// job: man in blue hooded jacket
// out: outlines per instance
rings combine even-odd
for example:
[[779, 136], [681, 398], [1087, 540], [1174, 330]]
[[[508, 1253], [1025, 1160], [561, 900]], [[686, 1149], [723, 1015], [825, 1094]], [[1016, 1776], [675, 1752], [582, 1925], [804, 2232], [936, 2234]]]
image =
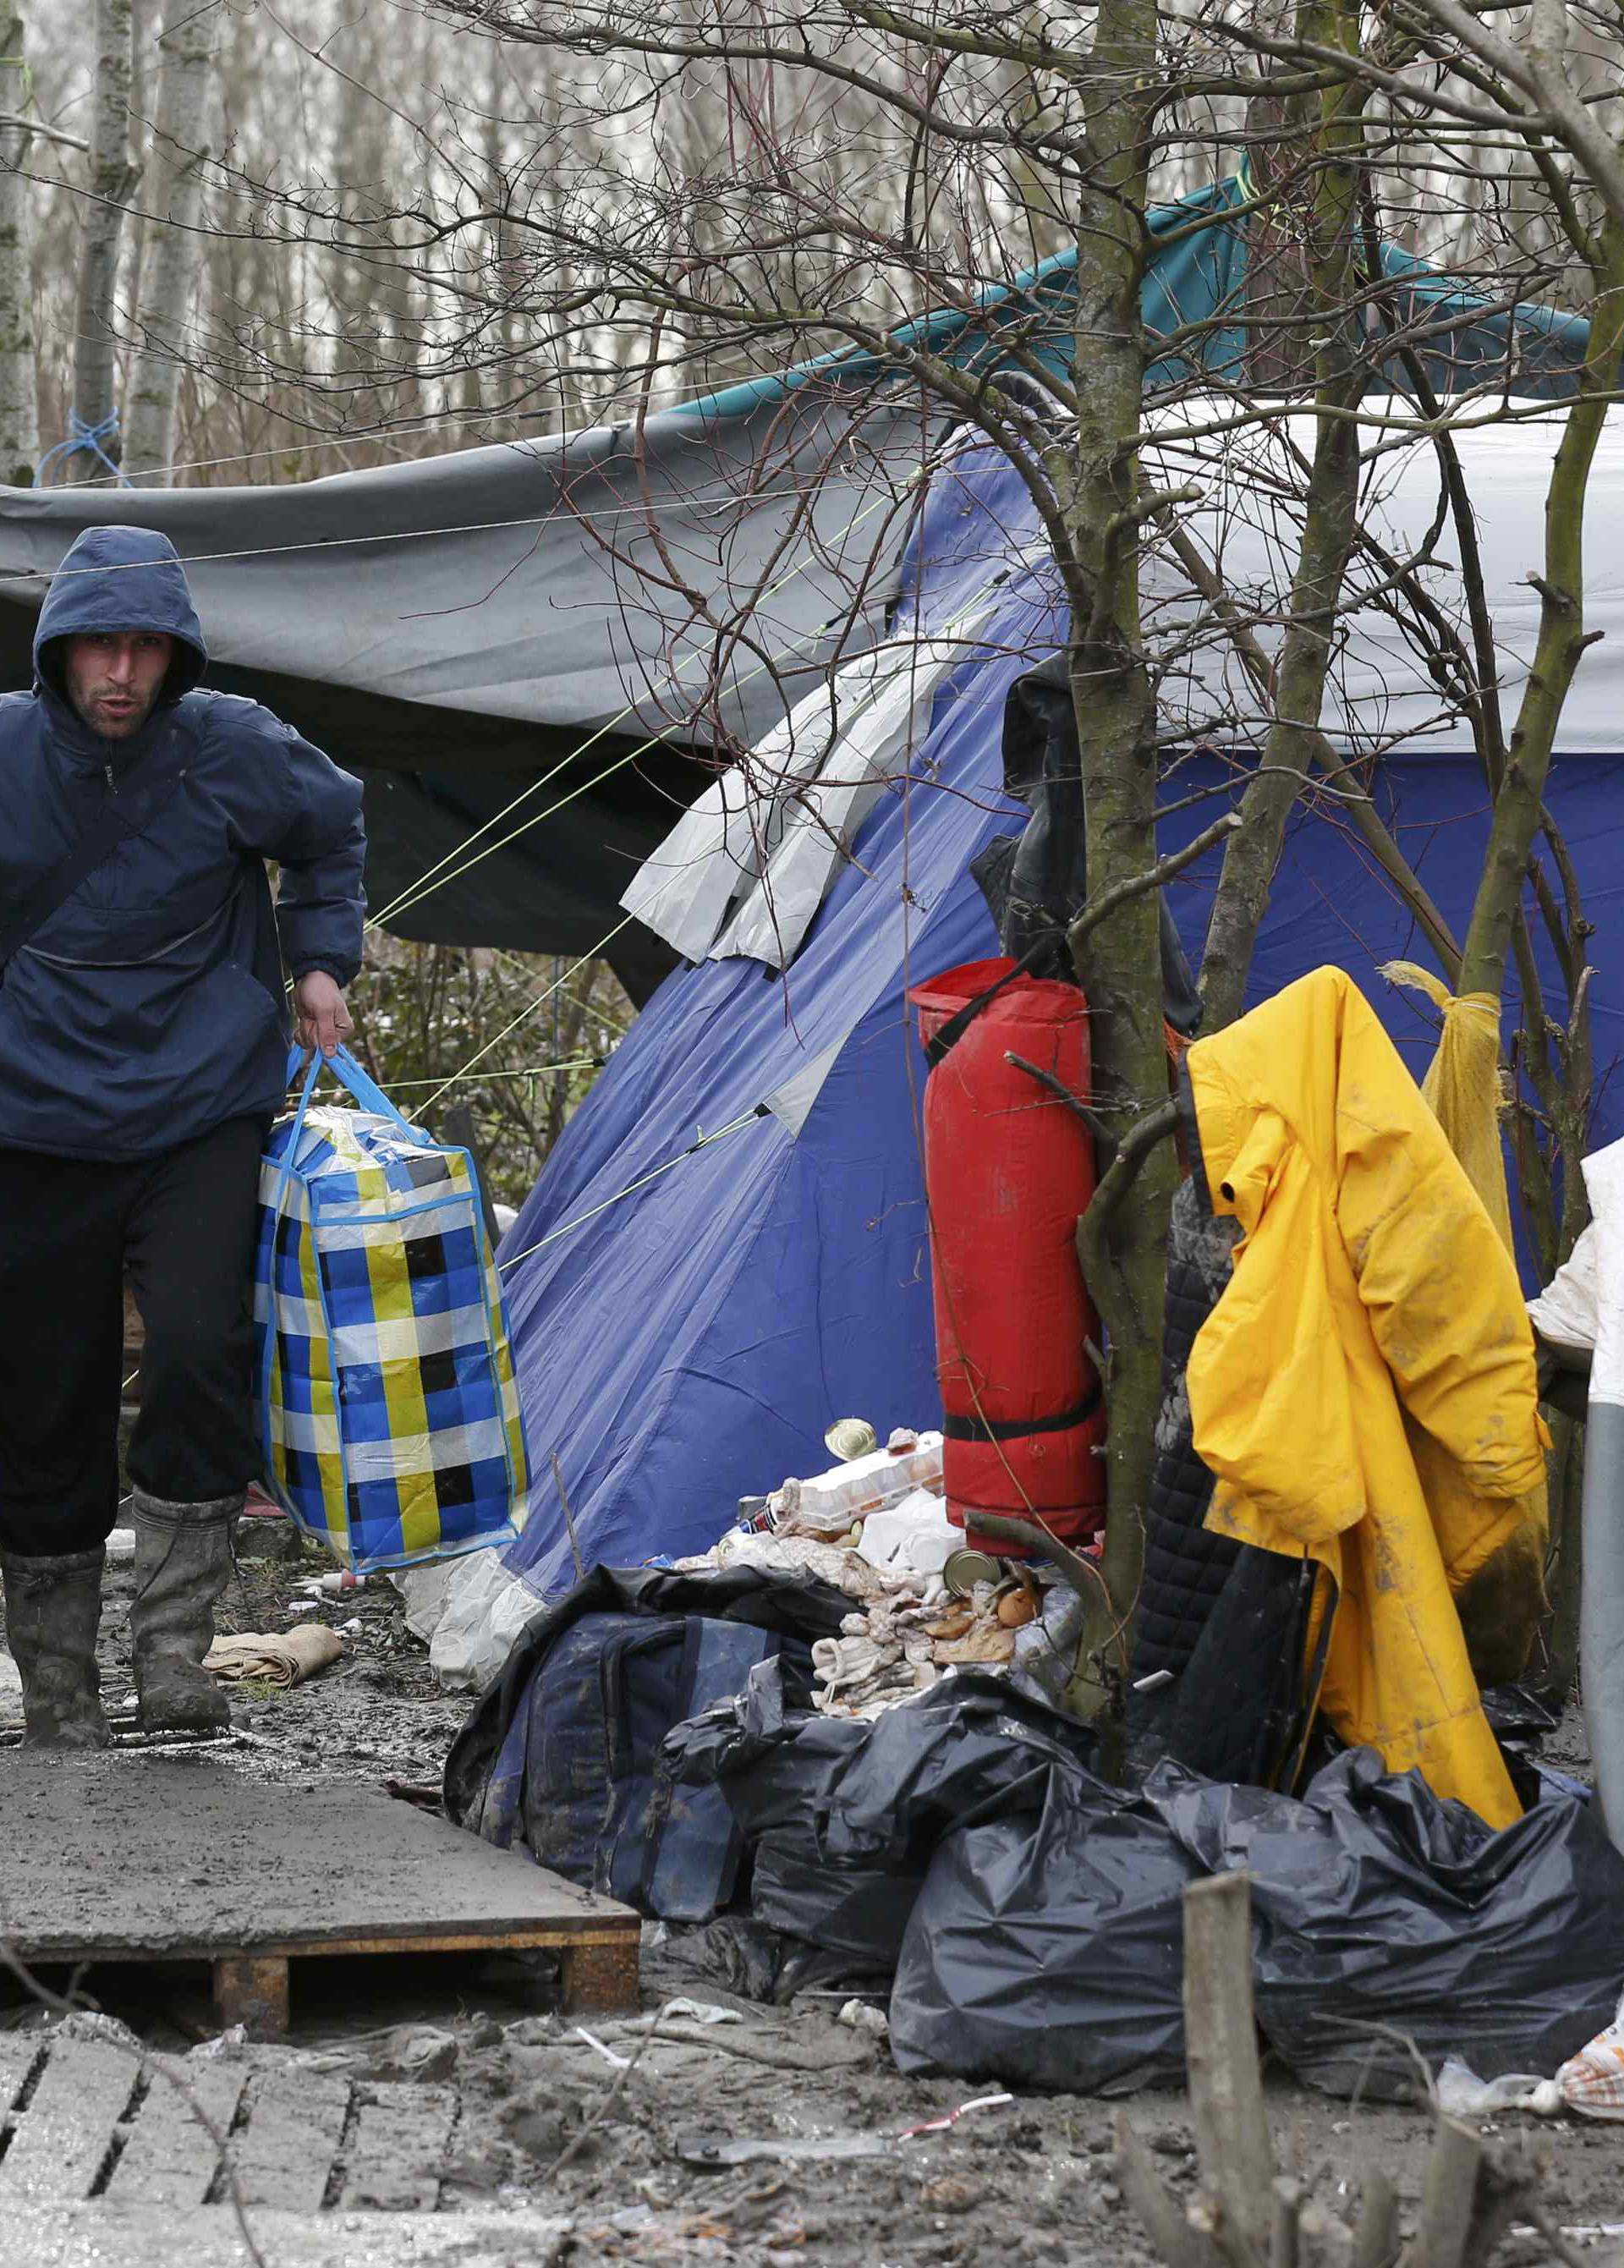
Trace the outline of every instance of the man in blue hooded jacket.
[[[349, 1027], [342, 996], [362, 958], [364, 839], [359, 784], [261, 705], [199, 689], [207, 652], [181, 563], [166, 537], [136, 526], [85, 530], [55, 575], [37, 626], [33, 691], [0, 696], [0, 920], [49, 897], [76, 845], [124, 829], [96, 865], [37, 920], [0, 972], [0, 1565], [31, 1744], [92, 1749], [107, 1743], [95, 1660], [105, 1543], [117, 1514], [123, 1278], [127, 1268], [145, 1327], [140, 1412], [128, 1452], [136, 1545], [132, 1664], [143, 1723], [201, 1727], [225, 1722], [225, 1701], [202, 1667], [255, 1455], [251, 1410], [249, 1296], [261, 1142], [287, 1086], [283, 963], [292, 983], [301, 1040], [330, 1054]], [[264, 862], [280, 868], [273, 910]]]

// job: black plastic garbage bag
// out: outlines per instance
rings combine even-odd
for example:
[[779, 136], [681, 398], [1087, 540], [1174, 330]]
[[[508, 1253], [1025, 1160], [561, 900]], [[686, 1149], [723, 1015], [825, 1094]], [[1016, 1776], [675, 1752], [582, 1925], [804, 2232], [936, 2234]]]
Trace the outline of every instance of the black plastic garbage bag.
[[790, 1824], [809, 1825], [826, 1859], [834, 1867], [899, 1859], [932, 1846], [938, 1835], [989, 1800], [1003, 1800], [1023, 1775], [1052, 1762], [1088, 1765], [1095, 1743], [1090, 1730], [998, 1679], [965, 1671], [868, 1720], [825, 1717], [795, 1708], [776, 1662], [768, 1660], [752, 1672], [742, 1695], [675, 1728], [665, 1744], [665, 1762], [673, 1777], [688, 1782], [721, 1783], [746, 1835]]
[[821, 1857], [818, 1829], [830, 1792], [872, 1734], [869, 1722], [823, 1717], [790, 1702], [779, 1662], [768, 1660], [753, 1670], [743, 1694], [675, 1727], [665, 1744], [661, 1763], [674, 1783], [720, 1791], [750, 1856], [750, 1916], [754, 1923], [788, 1942], [817, 1947], [839, 1965], [841, 1977], [890, 1976], [912, 1900], [923, 1876], [924, 1860], [903, 1870], [883, 1867], [837, 1872]]
[[1182, 1891], [1202, 1871], [1157, 1814], [1137, 1797], [1106, 1786], [1074, 1765], [1047, 1771], [1040, 1804], [1029, 1808], [1036, 1786], [1029, 1780], [1020, 1808], [952, 1834], [937, 1852], [909, 1920], [889, 2004], [892, 2050], [901, 2071], [939, 2070], [1074, 2093], [1115, 2093], [1183, 2076]]
[[899, 1867], [832, 1868], [820, 1858], [813, 1838], [785, 1829], [762, 1837], [753, 1847], [750, 1910], [756, 1923], [845, 1960], [844, 1975], [889, 1978], [898, 1958], [911, 1907], [924, 1878], [925, 1862]]
[[879, 1717], [830, 1786], [820, 1814], [819, 1845], [826, 1858], [836, 1866], [902, 1860], [932, 1848], [944, 1833], [988, 1812], [1020, 1806], [1036, 1809], [1051, 1765], [1085, 1773], [1096, 1756], [1096, 1739], [1088, 1728], [997, 1679], [963, 1672]]
[[739, 1693], [672, 1727], [663, 1746], [662, 1764], [673, 1781], [691, 1786], [721, 1786], [747, 1839], [780, 1826], [810, 1825], [833, 1785], [872, 1731], [866, 1722], [824, 1717], [809, 1709], [805, 1694], [786, 1690], [781, 1661], [770, 1659], [753, 1668]]
[[1494, 1832], [1466, 1806], [1436, 1796], [1418, 1773], [1388, 1774], [1374, 1750], [1347, 1751], [1314, 1777], [1302, 1800], [1199, 1780], [1164, 1766], [1146, 1783], [1145, 1798], [1201, 1873], [1246, 1867], [1253, 1877], [1257, 2010], [1265, 2036], [1300, 2078], [1329, 2092], [1401, 2096], [1416, 2090], [1419, 2057], [1434, 2073], [1452, 2053], [1485, 2079], [1516, 2070], [1547, 2076], [1613, 2018], [1624, 1978], [1624, 1859], [1607, 1839], [1597, 1807], [1555, 1781], [1540, 1778], [1537, 1801], [1511, 1827]]
[[892, 2037], [899, 2065], [1077, 2091], [1115, 2092], [1182, 2071], [1181, 1894], [1187, 1881], [1244, 1867], [1252, 1875], [1257, 2010], [1265, 2038], [1302, 2079], [1329, 2092], [1404, 2098], [1454, 2054], [1486, 2079], [1513, 2070], [1547, 2075], [1613, 2019], [1624, 1980], [1624, 1859], [1607, 1839], [1596, 1807], [1557, 1778], [1542, 1777], [1526, 1815], [1496, 1833], [1463, 1805], [1437, 1797], [1417, 1773], [1391, 1774], [1370, 1749], [1345, 1752], [1315, 1776], [1301, 1800], [1160, 1766], [1135, 1796], [1103, 1787], [1078, 1767], [1053, 1764], [1040, 1812], [1018, 1790], [1010, 1810], [948, 1837], [937, 1853], [913, 1910], [893, 1987]]
[[791, 1937], [846, 1955], [865, 1971], [890, 1973], [933, 1851], [950, 1828], [1024, 1800], [1037, 1808], [1052, 1763], [1078, 1767], [1094, 1753], [1087, 1729], [996, 1679], [961, 1674], [866, 1722], [798, 1712], [786, 1700], [780, 1666], [767, 1660], [753, 1670], [743, 1695], [675, 1728], [664, 1747], [665, 1767], [679, 1781], [721, 1786], [753, 1856], [752, 1918]]
[[826, 1951], [761, 1925], [746, 1915], [734, 1911], [700, 1926], [665, 1925], [663, 1940], [643, 1948], [644, 1985], [662, 1993], [721, 1989], [753, 2000], [787, 2006], [804, 1992], [881, 1994], [889, 1989], [890, 1968], [877, 1972], [840, 1951]]

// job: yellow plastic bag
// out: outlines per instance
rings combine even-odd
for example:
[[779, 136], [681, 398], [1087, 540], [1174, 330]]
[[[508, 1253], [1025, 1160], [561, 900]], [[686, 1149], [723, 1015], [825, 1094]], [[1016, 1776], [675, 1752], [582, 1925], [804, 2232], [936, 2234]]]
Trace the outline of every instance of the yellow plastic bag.
[[[1543, 1573], [1548, 1534], [1548, 1498], [1543, 1484], [1522, 1502], [1523, 1517], [1511, 1535], [1475, 1567], [1451, 1549], [1451, 1538], [1481, 1527], [1477, 1509], [1460, 1500], [1457, 1473], [1422, 1437], [1415, 1443], [1417, 1465], [1448, 1565], [1462, 1576], [1456, 1601], [1480, 1683], [1508, 1682], [1521, 1675], [1546, 1606]], [[1451, 995], [1438, 977], [1417, 964], [1395, 961], [1380, 971], [1390, 982], [1423, 992], [1443, 1016], [1443, 1032], [1422, 1091], [1509, 1253], [1514, 1248], [1501, 1128], [1500, 1002], [1488, 993]]]

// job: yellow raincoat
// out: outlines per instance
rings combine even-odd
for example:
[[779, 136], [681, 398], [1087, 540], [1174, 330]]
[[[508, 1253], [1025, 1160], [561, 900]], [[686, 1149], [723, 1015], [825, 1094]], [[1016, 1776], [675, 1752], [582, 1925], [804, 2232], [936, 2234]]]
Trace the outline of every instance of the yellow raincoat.
[[[1452, 1596], [1522, 1523], [1524, 1500], [1544, 1479], [1532, 1338], [1513, 1263], [1437, 1121], [1369, 1005], [1344, 972], [1323, 968], [1188, 1053], [1204, 1168], [1216, 1211], [1241, 1221], [1232, 1279], [1197, 1338], [1187, 1372], [1196, 1449], [1218, 1478], [1207, 1525], [1243, 1543], [1317, 1559], [1334, 1588], [1320, 1705], [1344, 1740], [1375, 1747], [1393, 1771], [1419, 1766], [1435, 1792], [1465, 1800], [1494, 1827], [1510, 1822], [1521, 1810], [1482, 1712]], [[1453, 1484], [1429, 1506], [1418, 1474], [1411, 1428], [1442, 1451]]]

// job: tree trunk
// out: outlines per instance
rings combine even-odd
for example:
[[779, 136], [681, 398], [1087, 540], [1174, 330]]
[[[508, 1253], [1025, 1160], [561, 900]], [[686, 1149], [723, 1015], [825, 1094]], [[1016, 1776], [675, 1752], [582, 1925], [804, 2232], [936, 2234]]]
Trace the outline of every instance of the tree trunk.
[[[1125, 92], [1151, 82], [1158, 20], [1157, 0], [1103, 0], [1093, 52], [1106, 87], [1089, 120], [1089, 163], [1079, 202], [1074, 381], [1078, 405], [1074, 442], [1055, 463], [1071, 556], [1064, 563], [1074, 608], [1069, 665], [1085, 802], [1091, 898], [1148, 872], [1157, 860], [1155, 692], [1142, 654], [1139, 613], [1139, 464], [1133, 443], [1141, 424], [1146, 355], [1140, 306], [1150, 127], [1144, 106]], [[1084, 1638], [1096, 1690], [1078, 1696], [1099, 1705], [1114, 1688], [1127, 1660], [1126, 1630], [1137, 1599], [1143, 1555], [1143, 1518], [1159, 1390], [1166, 1216], [1177, 1171], [1170, 1146], [1153, 1147], [1121, 1197], [1082, 1231], [1091, 1288], [1110, 1338], [1107, 1528], [1102, 1564], [1106, 1589]], [[1089, 930], [1077, 949], [1077, 976], [1089, 1000], [1094, 1108], [1118, 1137], [1168, 1097], [1156, 895], [1131, 895]]]
[[[1260, 198], [1282, 188], [1287, 210], [1268, 202], [1248, 214], [1246, 223], [1244, 386], [1248, 395], [1307, 396], [1315, 377], [1310, 326], [1304, 323], [1309, 283], [1302, 231], [1290, 224], [1290, 207], [1302, 202], [1302, 188], [1295, 183], [1312, 126], [1301, 102], [1271, 94], [1252, 97], [1246, 107], [1246, 162], [1253, 193]], [[1290, 0], [1255, 0], [1251, 17], [1259, 31], [1275, 38], [1290, 38], [1297, 11]]]
[[[1362, 89], [1351, 79], [1322, 93], [1317, 136], [1319, 160], [1306, 218], [1308, 298], [1322, 332], [1316, 353], [1316, 399], [1320, 408], [1300, 548], [1278, 669], [1274, 718], [1265, 740], [1262, 762], [1240, 802], [1244, 826], [1231, 840], [1214, 903], [1201, 970], [1204, 1031], [1221, 1029], [1242, 1012], [1253, 946], [1268, 902], [1288, 818], [1311, 770], [1347, 565], [1358, 521], [1359, 428], [1349, 416], [1363, 393], [1366, 366], [1358, 295], [1357, 208], [1363, 150]], [[1298, 19], [1304, 40], [1356, 50], [1359, 21], [1345, 0], [1304, 0]]]
[[1597, 389], [1593, 398], [1583, 394], [1569, 412], [1547, 491], [1544, 570], [1536, 581], [1542, 602], [1540, 628], [1504, 771], [1495, 796], [1489, 843], [1465, 946], [1460, 990], [1500, 997], [1525, 874], [1542, 820], [1542, 806], [1553, 746], [1567, 694], [1586, 642], [1584, 623], [1584, 523], [1591, 466], [1606, 418], [1624, 343], [1624, 225], [1610, 217], [1601, 229], [1584, 387]]
[[362, 11], [352, 23], [349, 42], [339, 49], [348, 77], [339, 85], [333, 120], [331, 175], [340, 184], [338, 233], [352, 249], [331, 265], [335, 306], [334, 372], [346, 400], [345, 421], [360, 429], [407, 419], [419, 405], [413, 282], [393, 249], [400, 229], [393, 202], [400, 159], [392, 136], [396, 122], [387, 107], [368, 92], [385, 84], [394, 35]]
[[[136, 177], [129, 163], [132, 0], [95, 0], [95, 61], [91, 137], [90, 195], [85, 203], [77, 302], [73, 406], [85, 432], [100, 435], [97, 446], [115, 465], [120, 454], [116, 420], [115, 297], [122, 229]], [[69, 459], [70, 478], [85, 482], [107, 476], [107, 468], [87, 444]]]
[[[39, 450], [35, 357], [29, 254], [29, 185], [21, 174], [30, 139], [25, 129], [0, 127], [0, 484], [32, 486]], [[19, 0], [0, 6], [0, 114], [20, 117], [28, 105], [28, 75], [26, 59], [26, 27]]]
[[127, 391], [124, 465], [136, 485], [166, 485], [175, 457], [176, 408], [187, 329], [200, 273], [199, 220], [213, 85], [219, 0], [168, 0], [163, 30], [155, 136], [148, 164], [146, 203], [158, 219], [142, 276], [135, 327], [138, 342]]

